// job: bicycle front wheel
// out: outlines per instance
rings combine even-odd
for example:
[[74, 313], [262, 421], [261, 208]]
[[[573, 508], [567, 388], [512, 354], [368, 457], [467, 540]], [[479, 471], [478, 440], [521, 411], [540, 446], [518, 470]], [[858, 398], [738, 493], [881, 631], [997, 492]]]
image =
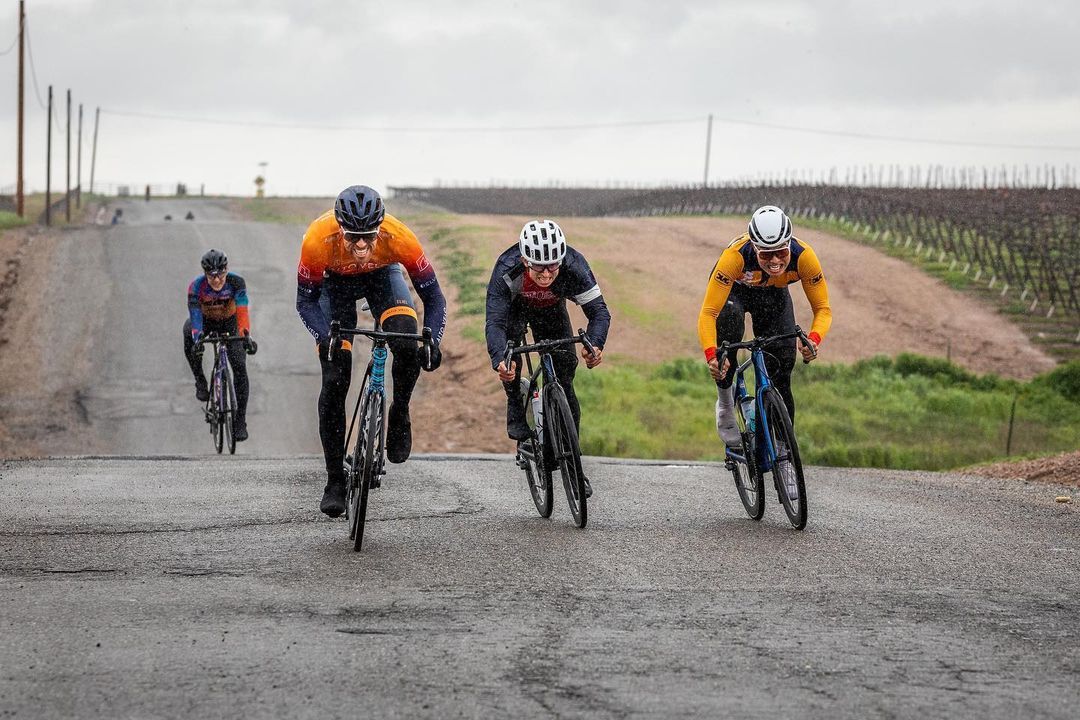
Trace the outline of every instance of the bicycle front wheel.
[[364, 397], [358, 443], [363, 443], [362, 462], [359, 466], [358, 486], [354, 498], [354, 504], [352, 516], [352, 536], [354, 543], [354, 551], [360, 551], [362, 547], [367, 513], [369, 493], [375, 474], [379, 472], [382, 447], [382, 431], [384, 398], [380, 395], [369, 394]]
[[553, 468], [558, 466], [572, 515], [577, 526], [583, 528], [587, 522], [587, 502], [584, 490], [584, 475], [581, 463], [577, 432], [564, 390], [556, 382], [544, 386], [543, 393], [545, 400], [544, 434], [547, 442], [551, 445], [554, 462]]
[[538, 512], [542, 518], [550, 518], [553, 508], [553, 494], [551, 470], [545, 465], [541, 445], [536, 435], [536, 418], [534, 417], [529, 389], [530, 382], [522, 377], [520, 399], [524, 404], [527, 422], [533, 433], [528, 439], [519, 443], [519, 461], [525, 472], [531, 496]]
[[763, 398], [764, 410], [775, 455], [771, 471], [775, 485], [787, 516], [793, 527], [799, 531], [806, 526], [808, 509], [804, 477], [798, 448], [788, 411], [783, 400], [775, 389], [769, 388]]
[[234, 426], [237, 403], [231, 367], [226, 367], [223, 376], [224, 384], [223, 401], [223, 432], [225, 436], [228, 448], [230, 454], [235, 454], [236, 448], [236, 441], [234, 433]]
[[215, 373], [212, 401], [212, 413], [213, 419], [211, 425], [211, 431], [214, 438], [216, 453], [221, 454], [224, 446], [224, 414], [222, 413], [223, 397], [225, 390], [224, 383], [218, 373]]
[[731, 457], [727, 458], [725, 464], [732, 474], [740, 499], [747, 513], [751, 519], [756, 521], [762, 519], [764, 512], [764, 482], [763, 475], [758, 469], [753, 459], [753, 447], [747, 443], [744, 436], [743, 450], [748, 462], [743, 462]]

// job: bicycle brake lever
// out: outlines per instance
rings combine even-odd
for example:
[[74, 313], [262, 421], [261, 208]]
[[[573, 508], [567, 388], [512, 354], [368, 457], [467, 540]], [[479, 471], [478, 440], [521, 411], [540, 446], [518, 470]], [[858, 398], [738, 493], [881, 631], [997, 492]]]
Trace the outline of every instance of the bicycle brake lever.
[[588, 338], [583, 329], [579, 328], [578, 331], [578, 336], [584, 346], [590, 355], [595, 355], [595, 348]]

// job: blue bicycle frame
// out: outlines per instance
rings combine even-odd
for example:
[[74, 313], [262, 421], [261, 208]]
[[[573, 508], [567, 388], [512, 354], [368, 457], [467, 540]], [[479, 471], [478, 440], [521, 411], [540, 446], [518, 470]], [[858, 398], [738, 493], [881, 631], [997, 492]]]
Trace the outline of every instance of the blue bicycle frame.
[[[718, 351], [718, 358], [728, 349], [737, 348], [745, 348], [750, 350], [750, 357], [735, 368], [734, 399], [737, 420], [740, 431], [746, 437], [746, 432], [751, 432], [754, 449], [754, 459], [760, 472], [769, 472], [776, 462], [777, 454], [774, 439], [765, 416], [764, 399], [767, 389], [774, 386], [766, 369], [764, 348], [773, 341], [789, 338], [800, 338], [806, 343], [805, 335], [797, 325], [794, 332], [770, 338], [754, 339], [744, 343], [725, 343]], [[752, 364], [755, 375], [755, 396], [750, 396], [746, 388], [744, 374]], [[748, 398], [752, 399], [754, 404], [754, 428], [748, 427], [748, 420], [744, 415], [743, 407]], [[726, 457], [749, 466], [754, 465], [736, 449], [728, 447], [726, 451]]]
[[[752, 430], [754, 435], [755, 460], [762, 472], [768, 472], [777, 458], [775, 448], [767, 423], [758, 421], [765, 417], [763, 401], [764, 391], [773, 385], [765, 368], [764, 351], [758, 347], [751, 351], [750, 357], [736, 368], [736, 375], [734, 401], [739, 428], [742, 433]], [[744, 375], [746, 370], [752, 363], [755, 374], [755, 395], [751, 396], [747, 391]], [[744, 416], [742, 407], [748, 398], [754, 402], [754, 428], [748, 428], [748, 421]], [[739, 452], [729, 447], [726, 451], [727, 456], [734, 460], [748, 465], [752, 464]]]

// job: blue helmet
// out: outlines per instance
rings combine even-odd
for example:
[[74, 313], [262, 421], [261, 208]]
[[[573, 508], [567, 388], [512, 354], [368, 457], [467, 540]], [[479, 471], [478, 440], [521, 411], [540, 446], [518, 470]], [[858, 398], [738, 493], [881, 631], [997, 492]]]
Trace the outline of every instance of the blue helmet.
[[382, 222], [385, 214], [385, 209], [380, 194], [371, 187], [360, 185], [356, 185], [347, 188], [338, 195], [334, 208], [335, 218], [343, 231], [354, 233], [370, 233], [377, 230]]

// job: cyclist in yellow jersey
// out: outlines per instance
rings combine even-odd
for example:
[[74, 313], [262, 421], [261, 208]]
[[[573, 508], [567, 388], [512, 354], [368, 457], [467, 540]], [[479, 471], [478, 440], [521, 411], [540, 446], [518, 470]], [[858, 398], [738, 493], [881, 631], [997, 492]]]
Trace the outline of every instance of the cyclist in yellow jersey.
[[[740, 439], [734, 413], [732, 393], [734, 353], [722, 358], [717, 356], [717, 346], [723, 342], [738, 342], [743, 339], [745, 314], [750, 313], [755, 335], [762, 336], [793, 332], [795, 324], [793, 307], [787, 285], [799, 281], [815, 314], [808, 337], [816, 350], [829, 330], [832, 318], [826, 283], [819, 260], [810, 245], [792, 236], [790, 218], [777, 206], [764, 206], [753, 212], [747, 232], [731, 241], [712, 269], [698, 321], [699, 340], [712, 376], [717, 384], [716, 423], [719, 436], [729, 446], [739, 446]], [[794, 422], [795, 406], [789, 382], [796, 358], [796, 339], [788, 343], [775, 346], [766, 359], [770, 376], [784, 400]], [[804, 347], [798, 347], [804, 359], [812, 360], [816, 352]]]

